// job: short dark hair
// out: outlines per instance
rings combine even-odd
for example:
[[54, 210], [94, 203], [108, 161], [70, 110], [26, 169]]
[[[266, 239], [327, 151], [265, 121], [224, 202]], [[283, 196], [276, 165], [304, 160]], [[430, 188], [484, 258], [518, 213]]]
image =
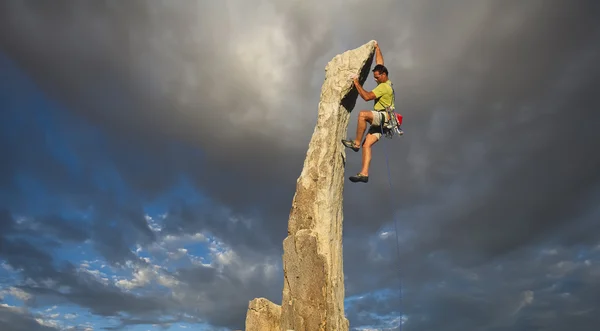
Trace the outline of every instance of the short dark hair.
[[388, 75], [388, 71], [386, 67], [385, 66], [381, 64], [377, 64], [372, 71], [373, 72], [377, 71], [378, 72], [381, 74], [382, 73], [386, 73], [384, 74]]

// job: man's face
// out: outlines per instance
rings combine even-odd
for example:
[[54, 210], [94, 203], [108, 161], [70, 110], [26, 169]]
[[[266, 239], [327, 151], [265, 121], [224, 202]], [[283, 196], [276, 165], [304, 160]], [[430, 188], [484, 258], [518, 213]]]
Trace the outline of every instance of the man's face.
[[373, 74], [374, 79], [378, 84], [383, 82], [385, 74], [381, 74], [380, 72], [376, 71], [374, 71]]

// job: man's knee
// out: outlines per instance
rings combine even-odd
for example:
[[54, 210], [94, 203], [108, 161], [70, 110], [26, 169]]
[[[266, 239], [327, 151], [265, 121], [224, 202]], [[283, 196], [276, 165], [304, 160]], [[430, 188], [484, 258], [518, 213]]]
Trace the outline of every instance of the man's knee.
[[359, 114], [359, 117], [364, 119], [370, 122], [372, 122], [373, 118], [373, 115], [371, 111], [365, 110], [361, 110]]
[[363, 148], [369, 148], [379, 141], [379, 135], [377, 134], [372, 133], [368, 133], [363, 143]]

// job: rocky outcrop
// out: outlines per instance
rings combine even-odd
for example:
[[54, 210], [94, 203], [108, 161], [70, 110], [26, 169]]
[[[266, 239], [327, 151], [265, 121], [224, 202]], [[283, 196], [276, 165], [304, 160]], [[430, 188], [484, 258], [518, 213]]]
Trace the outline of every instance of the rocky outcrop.
[[245, 323], [246, 331], [272, 331], [279, 330], [280, 326], [280, 322], [281, 310], [280, 306], [275, 304], [264, 298], [258, 298], [250, 301]]
[[[358, 48], [347, 51], [334, 57], [325, 67], [325, 80], [322, 86], [318, 111], [317, 123], [310, 142], [302, 171], [298, 179], [289, 219], [288, 235], [283, 242], [284, 287], [280, 315], [279, 329], [259, 329], [266, 331], [274, 330], [315, 331], [346, 331], [349, 327], [344, 311], [344, 284], [342, 254], [342, 236], [344, 172], [346, 151], [340, 140], [346, 137], [350, 114], [354, 107], [358, 94], [349, 78], [350, 74], [358, 74], [362, 84], [369, 75], [374, 52], [374, 40]], [[248, 315], [252, 314], [252, 320], [271, 320], [275, 308], [264, 314], [259, 313], [255, 315], [251, 308], [265, 299], [254, 299], [250, 304]], [[247, 321], [246, 331], [259, 330], [250, 328]], [[270, 307], [278, 306], [269, 302]]]

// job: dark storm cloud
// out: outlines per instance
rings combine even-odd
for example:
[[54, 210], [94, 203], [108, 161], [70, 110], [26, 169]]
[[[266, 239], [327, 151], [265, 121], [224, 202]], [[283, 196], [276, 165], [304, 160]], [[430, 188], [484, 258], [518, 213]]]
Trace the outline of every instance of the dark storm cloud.
[[[107, 13], [123, 11], [106, 4], [95, 4], [92, 8], [80, 7], [75, 21], [68, 22], [59, 8], [69, 6], [68, 2], [56, 3], [52, 10], [16, 2], [7, 2], [4, 13], [13, 12], [4, 21], [18, 24], [14, 17], [30, 17], [35, 27], [19, 29], [17, 25], [9, 28], [12, 32], [1, 38], [5, 51], [26, 68], [37, 68], [44, 71], [30, 72], [46, 90], [65, 97], [62, 101], [80, 114], [102, 125], [113, 133], [116, 145], [124, 144], [128, 149], [115, 148], [113, 157], [119, 159], [118, 168], [127, 182], [147, 195], [165, 190], [176, 180], [178, 171], [185, 171], [199, 184], [209, 189], [214, 198], [223, 200], [237, 209], [239, 205], [249, 207], [266, 202], [280, 193], [250, 194], [250, 186], [259, 190], [283, 179], [288, 197], [293, 193], [294, 177], [282, 176], [292, 167], [299, 173], [299, 161], [294, 168], [290, 160], [301, 160], [297, 153], [268, 145], [278, 142], [270, 137], [272, 133], [281, 133], [273, 122], [253, 124], [249, 122], [264, 117], [264, 109], [282, 119], [293, 118], [260, 102], [260, 96], [251, 95], [252, 89], [263, 89], [262, 82], [252, 75], [244, 76], [246, 70], [265, 72], [271, 68], [238, 68], [243, 60], [229, 50], [239, 45], [231, 41], [227, 27], [220, 30], [220, 40], [214, 40], [209, 30], [217, 16], [224, 20], [227, 15], [213, 15], [228, 10], [222, 4], [194, 5], [193, 1], [176, 8], [161, 8], [164, 12], [155, 15], [148, 3], [130, 3], [137, 14], [127, 15], [126, 22]], [[171, 75], [178, 81], [183, 70], [198, 80], [200, 85], [190, 85], [180, 82], [180, 92], [193, 96], [193, 104], [187, 105], [175, 95], [155, 90], [167, 85]], [[203, 149], [203, 162], [190, 156], [172, 155], [166, 137], [184, 139]], [[29, 52], [30, 47], [42, 47], [46, 58], [67, 63], [50, 68]], [[98, 22], [91, 35], [75, 32], [79, 20]], [[135, 162], [143, 157], [155, 163], [150, 172], [142, 172]], [[45, 36], [40, 36], [37, 30], [47, 24], [60, 24]], [[159, 54], [146, 48], [157, 42], [167, 42], [159, 48], [171, 54]], [[93, 85], [101, 96], [88, 96], [88, 83]], [[159, 79], [138, 77], [134, 72], [144, 75], [162, 74], [166, 72]], [[231, 163], [231, 155], [245, 161], [241, 170], [239, 162]], [[257, 36], [252, 34], [240, 42], [251, 43]], [[131, 159], [129, 148], [137, 150], [135, 160]], [[30, 31], [41, 38], [28, 41]], [[103, 43], [101, 37], [121, 36]], [[260, 164], [278, 164], [276, 168], [268, 169]], [[145, 61], [144, 56], [152, 67], [140, 68]], [[84, 91], [72, 93], [73, 88], [84, 87]], [[82, 46], [73, 48], [68, 45], [75, 41]], [[160, 87], [148, 86], [141, 81], [152, 82]], [[278, 93], [276, 84], [267, 93]], [[184, 39], [164, 36], [170, 32]], [[279, 210], [279, 214], [285, 216], [286, 207]], [[105, 91], [116, 86], [119, 92]], [[226, 27], [227, 23], [219, 20], [219, 26]], [[239, 144], [243, 149], [229, 150]], [[54, 74], [61, 79], [47, 79]], [[199, 20], [194, 14], [207, 16]], [[247, 130], [256, 134], [239, 134]], [[301, 140], [308, 142], [309, 137], [303, 136]], [[158, 99], [146, 97], [158, 94]], [[25, 35], [14, 35], [17, 30]], [[230, 190], [234, 184], [238, 190]], [[230, 120], [231, 115], [240, 115]]]
[[[118, 317], [122, 323], [115, 328], [121, 328], [133, 324], [168, 324], [174, 322], [187, 322], [194, 323], [207, 322], [220, 327], [238, 328], [243, 324], [248, 301], [259, 296], [276, 301], [280, 299], [282, 279], [274, 277], [269, 268], [277, 268], [277, 262], [251, 251], [246, 252], [242, 249], [237, 252], [226, 249], [215, 265], [209, 266], [198, 265], [176, 269], [172, 272], [164, 272], [165, 276], [171, 277], [174, 281], [160, 284], [167, 287], [171, 295], [155, 292], [132, 293], [123, 289], [109, 277], [102, 279], [96, 274], [53, 256], [53, 249], [60, 247], [74, 236], [68, 231], [57, 232], [47, 231], [49, 225], [36, 227], [37, 221], [16, 221], [10, 213], [3, 211], [0, 218], [0, 261], [5, 261], [24, 280], [11, 285], [33, 297], [23, 302], [28, 306], [39, 307], [46, 304], [53, 305], [70, 303], [89, 309], [94, 315]], [[94, 229], [96, 249], [110, 262], [124, 264], [128, 260], [133, 262], [133, 267], [153, 274], [153, 265], [141, 259], [127, 250], [127, 246], [113, 248], [129, 241], [115, 230], [109, 238], [108, 229]], [[134, 318], [120, 316], [123, 312]]]
[[259, 297], [263, 297], [280, 304], [283, 281], [278, 279], [274, 281], [273, 279], [265, 280], [265, 275], [259, 268], [255, 271], [249, 273], [245, 268], [256, 266], [252, 261], [245, 260], [244, 263], [238, 263], [228, 266], [222, 272], [216, 272], [201, 266], [188, 269], [178, 269], [178, 279], [183, 281], [181, 289], [181, 299], [186, 310], [193, 314], [205, 317], [206, 321], [216, 326], [223, 327], [228, 327], [232, 329], [243, 329], [249, 300]]
[[41, 324], [34, 319], [37, 317], [27, 312], [17, 308], [0, 306], [0, 328], [5, 331], [58, 331], [59, 329]]
[[90, 233], [86, 223], [81, 221], [77, 222], [72, 220], [67, 220], [57, 215], [47, 215], [36, 219], [23, 221], [23, 226], [26, 228], [21, 231], [23, 234], [38, 235], [43, 234], [46, 236], [59, 238], [63, 241], [80, 243], [90, 238]]
[[[398, 109], [405, 115], [405, 137], [376, 146], [369, 185], [348, 185], [345, 190], [345, 260], [349, 293], [359, 293], [394, 284], [397, 264], [370, 258], [366, 238], [398, 216], [404, 232], [412, 234], [403, 242], [401, 259], [408, 282], [416, 288], [438, 281], [437, 273], [454, 262], [467, 269], [518, 251], [534, 242], [597, 243], [598, 223], [591, 220], [600, 183], [597, 170], [599, 166], [600, 117], [596, 86], [600, 85], [600, 31], [596, 22], [600, 7], [597, 1], [485, 1], [386, 1], [346, 4], [277, 4], [274, 10], [250, 11], [257, 4], [225, 2], [129, 2], [117, 5], [111, 2], [77, 3], [56, 0], [52, 5], [26, 1], [4, 1], [0, 6], [0, 48], [72, 112], [108, 132], [102, 155], [84, 145], [75, 151], [92, 170], [111, 166], [132, 191], [127, 197], [134, 207], [123, 209], [123, 204], [105, 196], [92, 232], [95, 246], [112, 262], [135, 258], [128, 246], [156, 240], [143, 222], [136, 197], [152, 198], [171, 188], [184, 174], [216, 205], [221, 203], [233, 213], [222, 213], [210, 203], [202, 210], [174, 205], [164, 231], [177, 234], [198, 230], [213, 232], [230, 245], [265, 252], [280, 250], [295, 184], [313, 128], [324, 64], [334, 55], [374, 39], [380, 42], [396, 91]], [[424, 297], [422, 305], [437, 313], [428, 320], [430, 327], [443, 325], [443, 321], [490, 299], [444, 291]], [[55, 187], [62, 185], [65, 170], [52, 163], [40, 170], [31, 159], [20, 159], [39, 174], [59, 174]], [[239, 211], [256, 217], [250, 228], [223, 220]], [[518, 325], [536, 327], [547, 308], [539, 307], [535, 320], [523, 316]], [[389, 193], [383, 150], [389, 153], [394, 192]], [[488, 311], [470, 318], [477, 328], [485, 324], [493, 319]], [[348, 174], [359, 168], [359, 154], [348, 154]], [[0, 144], [1, 154], [17, 154], [19, 149], [3, 140]], [[449, 262], [425, 262], [434, 252], [447, 257]], [[0, 166], [3, 172], [16, 172], [19, 166], [11, 161]], [[112, 229], [109, 218], [127, 218]], [[223, 312], [207, 311], [225, 324]], [[123, 228], [136, 235], [115, 236]], [[231, 319], [240, 321], [245, 309], [236, 307], [240, 314]], [[594, 319], [571, 313], [584, 323]], [[356, 119], [354, 115], [348, 131], [352, 136]], [[88, 201], [98, 201], [98, 194], [92, 193]], [[393, 245], [384, 246], [393, 258]], [[482, 285], [482, 293], [495, 293]], [[369, 106], [359, 101], [357, 109]], [[173, 148], [183, 142], [188, 148]], [[454, 327], [465, 327], [460, 319]]]
[[[494, 215], [519, 224], [541, 220], [546, 212], [556, 217], [550, 223], [561, 224], [569, 211], [548, 210], [523, 198], [542, 195], [538, 201], [564, 200], [565, 191], [574, 199], [586, 190], [570, 184], [594, 178], [587, 174], [599, 163], [592, 152], [598, 133], [589, 126], [580, 128], [580, 123], [592, 123], [597, 117], [591, 86], [595, 84], [598, 32], [592, 15], [598, 4], [584, 1], [581, 6], [542, 2], [465, 2], [463, 6], [456, 5], [439, 8], [431, 3], [411, 3], [406, 14], [389, 1], [382, 17], [407, 28], [407, 36], [371, 26], [362, 39], [348, 36], [356, 47], [372, 38], [380, 40], [385, 55], [397, 61], [388, 62], [399, 93], [398, 104], [407, 117], [407, 136], [390, 151], [396, 187], [401, 188], [396, 199], [402, 209], [453, 184], [462, 186], [463, 203], [469, 203], [474, 193], [478, 195], [477, 209], [446, 215], [444, 221], [460, 233], [474, 223], [486, 225], [498, 222], [492, 217], [485, 217], [491, 223], [481, 222], [482, 215]], [[110, 3], [81, 4], [74, 8], [75, 17], [58, 10], [69, 2], [58, 3], [51, 12], [25, 2], [5, 2], [6, 33], [1, 40], [5, 50], [48, 90], [56, 92], [72, 110], [108, 128], [117, 137], [130, 143], [127, 150], [111, 145], [117, 168], [129, 184], [144, 191], [160, 191], [169, 187], [178, 171], [183, 171], [215, 198], [236, 210], [247, 211], [257, 205], [269, 206], [276, 221], [260, 225], [282, 234], [294, 185], [306, 147], [300, 142], [282, 150], [277, 123], [265, 120], [260, 128], [252, 124], [254, 118], [274, 114], [288, 114], [307, 106], [315, 112], [316, 104], [272, 109], [261, 98], [277, 90], [277, 85], [256, 86], [256, 78], [244, 74], [265, 68], [250, 65], [224, 77], [213, 68], [244, 66], [246, 59], [233, 50], [245, 43], [236, 39], [236, 22], [226, 23], [219, 40], [214, 40], [206, 30], [214, 21], [198, 19], [194, 14], [207, 15], [228, 10], [225, 5], [198, 5], [160, 6], [161, 14], [154, 12], [152, 4], [132, 2], [124, 8], [111, 7]], [[191, 141], [203, 150], [202, 160], [182, 156], [171, 166], [167, 140]], [[381, 213], [356, 209], [348, 202], [346, 215], [375, 216], [368, 224], [373, 229], [389, 219], [389, 211], [380, 207]], [[129, 147], [158, 160], [152, 169], [141, 173], [130, 158]], [[89, 90], [99, 91], [104, 98], [107, 89], [120, 84], [128, 86], [110, 98], [116, 105], [87, 96]], [[372, 185], [359, 193], [375, 204], [389, 193], [381, 186]], [[156, 71], [168, 70], [170, 76], [148, 81], [154, 71], [134, 65], [149, 57]], [[149, 83], [162, 84], [174, 78], [179, 89], [158, 93]], [[321, 25], [308, 32], [292, 26], [284, 30], [292, 40], [298, 31], [319, 36]], [[195, 103], [190, 108], [179, 95], [193, 87]], [[198, 67], [193, 85], [185, 80], [194, 72], [184, 69], [187, 60]], [[293, 65], [284, 77], [302, 77], [303, 67]], [[503, 185], [479, 193], [482, 179]], [[216, 96], [213, 89], [235, 91], [236, 98]], [[377, 147], [374, 167], [381, 170], [382, 148]], [[502, 244], [493, 243], [483, 252], [503, 252]], [[307, 124], [298, 140], [307, 142], [311, 127]], [[528, 235], [507, 244], [508, 248], [528, 241]], [[154, 42], [165, 46], [149, 54], [147, 47]], [[359, 199], [355, 185], [347, 189], [350, 198]], [[260, 21], [262, 13], [246, 18], [248, 24]], [[286, 188], [279, 193], [269, 189], [275, 182]], [[410, 53], [411, 64], [399, 58], [401, 52]], [[295, 18], [290, 9], [292, 21], [303, 27], [304, 18]], [[38, 47], [45, 47], [43, 59], [36, 56]], [[356, 15], [352, 6], [339, 14]], [[376, 171], [373, 184], [384, 183]], [[513, 207], [510, 215], [503, 206], [522, 203]], [[351, 225], [363, 217], [347, 218]], [[453, 239], [438, 241], [450, 247]], [[277, 49], [262, 50], [268, 57]], [[358, 166], [356, 158], [352, 158], [349, 167]], [[487, 243], [466, 241], [474, 246]], [[577, 62], [580, 70], [569, 70]], [[126, 19], [121, 13], [131, 10]], [[229, 114], [239, 115], [229, 121]], [[254, 95], [255, 89], [266, 92]], [[356, 31], [364, 26], [357, 22]], [[168, 32], [180, 38], [167, 37]]]
[[[90, 309], [93, 313], [106, 316], [113, 316], [124, 311], [140, 316], [153, 313], [160, 313], [167, 314], [170, 306], [176, 305], [169, 300], [161, 297], [153, 297], [147, 296], [142, 298], [125, 292], [113, 285], [105, 284], [90, 274], [79, 270], [68, 262], [55, 260], [51, 254], [54, 247], [41, 244], [39, 238], [46, 234], [44, 227], [34, 230], [21, 224], [17, 224], [10, 214], [3, 213], [2, 220], [2, 232], [0, 236], [0, 258], [8, 263], [13, 269], [18, 271], [27, 282], [15, 285], [20, 289], [39, 298], [34, 300], [28, 300], [27, 304], [37, 305], [38, 302], [45, 302], [56, 303], [71, 302]], [[52, 237], [52, 244], [60, 247], [62, 241], [68, 241], [72, 234], [65, 232], [59, 232], [64, 237]], [[60, 287], [70, 289], [66, 292], [59, 291]]]
[[[279, 254], [281, 241], [277, 237], [269, 235], [269, 229], [265, 229], [266, 235], [257, 225], [255, 220], [253, 225], [243, 221], [234, 222], [231, 220], [237, 216], [226, 208], [219, 205], [212, 200], [206, 198], [205, 202], [193, 204], [187, 203], [173, 204], [164, 220], [163, 234], [179, 235], [183, 235], [187, 233], [206, 233], [217, 237], [224, 241], [236, 251], [244, 251], [248, 254], [255, 252], [259, 254]], [[276, 227], [286, 230], [287, 221], [281, 220], [282, 225]], [[265, 217], [258, 213], [245, 215], [251, 217], [257, 215], [255, 217]], [[275, 221], [270, 218], [265, 221]]]
[[[585, 258], [577, 257], [580, 253], [578, 248], [552, 248], [548, 246], [521, 250], [517, 253], [468, 269], [458, 267], [443, 257], [425, 257], [424, 262], [436, 258], [439, 269], [426, 280], [418, 282], [411, 280], [404, 286], [402, 303], [396, 294], [366, 293], [352, 301], [348, 308], [348, 315], [352, 325], [389, 325], [391, 330], [395, 324], [390, 322], [400, 310], [409, 317], [403, 330], [462, 330], [466, 329], [497, 330], [528, 330], [534, 328], [549, 330], [563, 330], [568, 323], [574, 323], [575, 330], [589, 330], [598, 321], [595, 314], [600, 287], [597, 281], [599, 252], [597, 248], [586, 253]], [[406, 263], [406, 267], [410, 269], [414, 265]], [[386, 322], [383, 317], [388, 317]]]
[[[13, 217], [8, 211], [2, 211], [0, 217], [0, 230], [3, 230], [0, 234], [0, 257], [9, 263], [13, 269], [21, 270], [28, 277], [34, 280], [41, 280], [45, 277], [51, 277], [56, 275], [56, 271], [52, 265], [52, 258], [48, 252], [39, 249], [29, 241], [21, 236], [23, 234]], [[54, 245], [56, 241], [50, 241], [50, 245]], [[32, 231], [25, 231], [30, 233]]]

